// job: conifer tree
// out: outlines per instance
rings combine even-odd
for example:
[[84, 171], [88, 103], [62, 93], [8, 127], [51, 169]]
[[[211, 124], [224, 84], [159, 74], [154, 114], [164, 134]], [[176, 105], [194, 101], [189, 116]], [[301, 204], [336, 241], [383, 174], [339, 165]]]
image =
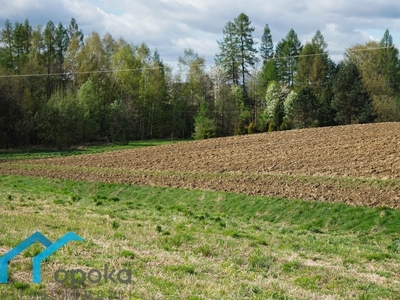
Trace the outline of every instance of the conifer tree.
[[238, 65], [238, 50], [237, 46], [238, 42], [237, 37], [235, 33], [235, 24], [230, 21], [223, 27], [223, 38], [221, 41], [217, 41], [220, 49], [220, 53], [216, 55], [215, 61], [217, 65], [221, 66], [225, 70], [227, 81], [237, 85], [239, 84]]
[[334, 97], [332, 101], [332, 106], [337, 112], [335, 121], [341, 124], [348, 124], [372, 122], [374, 118], [371, 97], [366, 93], [362, 82], [362, 78], [356, 65], [350, 62], [341, 62], [338, 67], [338, 71], [333, 86]]
[[398, 49], [394, 46], [392, 37], [387, 28], [382, 39], [380, 42], [380, 46], [384, 48], [380, 52], [379, 62], [381, 66], [383, 74], [389, 87], [393, 89], [396, 92], [400, 91], [400, 68], [399, 53]]
[[249, 67], [254, 65], [256, 61], [256, 56], [257, 50], [255, 47], [255, 43], [252, 34], [255, 28], [251, 26], [251, 22], [246, 14], [242, 13], [232, 22], [228, 22], [223, 29], [224, 38], [218, 42], [220, 48], [220, 52], [216, 57], [216, 63], [226, 69], [227, 79], [236, 85], [241, 84], [246, 93], [246, 77], [249, 73]]
[[211, 118], [208, 104], [204, 101], [201, 101], [197, 116], [195, 118], [195, 132], [192, 136], [196, 139], [206, 139], [214, 137], [216, 132], [216, 127], [215, 123]]
[[279, 81], [289, 86], [294, 86], [294, 79], [298, 69], [298, 57], [303, 48], [299, 40], [297, 35], [292, 28], [287, 35], [282, 41], [278, 43], [275, 53], [276, 60], [277, 70]]
[[264, 28], [263, 34], [261, 39], [260, 54], [264, 64], [274, 56], [274, 48], [271, 33], [268, 24], [266, 24]]
[[256, 55], [257, 51], [255, 47], [255, 43], [253, 39], [252, 34], [254, 30], [254, 27], [251, 27], [251, 22], [248, 17], [248, 16], [243, 13], [241, 13], [238, 17], [234, 19], [235, 29], [238, 40], [238, 45], [239, 51], [238, 56], [240, 65], [241, 81], [245, 94], [247, 94], [246, 81], [246, 77], [249, 73], [248, 67], [255, 65], [256, 59]]
[[274, 57], [274, 48], [271, 33], [268, 24], [266, 24], [264, 30], [263, 35], [261, 39], [260, 53], [263, 63], [261, 74], [261, 83], [263, 87], [262, 90], [264, 94], [269, 84], [274, 81], [277, 81], [278, 79], [275, 60]]

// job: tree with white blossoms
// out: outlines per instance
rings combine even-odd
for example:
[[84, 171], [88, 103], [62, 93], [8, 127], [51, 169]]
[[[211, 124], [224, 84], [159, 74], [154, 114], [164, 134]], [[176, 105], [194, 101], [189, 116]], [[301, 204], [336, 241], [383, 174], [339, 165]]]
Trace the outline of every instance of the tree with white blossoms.
[[265, 105], [264, 116], [270, 124], [269, 130], [274, 130], [278, 129], [281, 125], [283, 121], [284, 115], [284, 102], [288, 95], [290, 91], [286, 86], [281, 86], [278, 82], [272, 81], [267, 89], [265, 100]]
[[297, 96], [297, 93], [293, 90], [291, 90], [288, 95], [285, 99], [283, 104], [284, 108], [284, 120], [289, 120], [290, 117], [292, 113], [294, 104], [294, 101]]
[[274, 81], [269, 84], [266, 94], [266, 99], [265, 97], [266, 102], [265, 113], [267, 117], [271, 120], [273, 120], [275, 116], [275, 111], [278, 104], [280, 100], [281, 90], [278, 83]]

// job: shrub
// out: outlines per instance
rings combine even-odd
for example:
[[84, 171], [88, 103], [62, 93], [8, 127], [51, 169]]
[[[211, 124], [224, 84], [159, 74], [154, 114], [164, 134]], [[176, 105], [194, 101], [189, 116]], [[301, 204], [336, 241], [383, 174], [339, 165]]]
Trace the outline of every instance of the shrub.
[[257, 132], [256, 127], [256, 125], [252, 122], [251, 122], [248, 127], [248, 134], [252, 134]]

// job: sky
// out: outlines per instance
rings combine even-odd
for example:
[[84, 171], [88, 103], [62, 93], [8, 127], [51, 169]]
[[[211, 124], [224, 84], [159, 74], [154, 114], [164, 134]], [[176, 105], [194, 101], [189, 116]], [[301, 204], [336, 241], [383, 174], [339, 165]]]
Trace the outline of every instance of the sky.
[[93, 31], [103, 35], [108, 31], [116, 40], [120, 37], [135, 45], [146, 43], [153, 52], [156, 48], [164, 62], [175, 68], [179, 56], [182, 56], [185, 48], [191, 48], [206, 59], [207, 65], [213, 65], [215, 54], [219, 52], [217, 41], [222, 39], [223, 26], [241, 13], [246, 13], [255, 29], [252, 37], [259, 42], [266, 24], [270, 27], [273, 41], [275, 45], [286, 36], [290, 29], [294, 29], [303, 44], [311, 39], [317, 30], [321, 31], [328, 45], [329, 53], [332, 59], [337, 62], [341, 60], [346, 49], [356, 44], [363, 44], [371, 40], [380, 41], [386, 29], [390, 31], [395, 45], [400, 47], [400, 2], [393, 0], [334, 0], [241, 0], [237, 1], [225, 0], [110, 0], [0, 0], [0, 29], [6, 20], [22, 22], [27, 18], [32, 26], [45, 25], [50, 19], [54, 24], [62, 23], [67, 26], [74, 17], [86, 37]]

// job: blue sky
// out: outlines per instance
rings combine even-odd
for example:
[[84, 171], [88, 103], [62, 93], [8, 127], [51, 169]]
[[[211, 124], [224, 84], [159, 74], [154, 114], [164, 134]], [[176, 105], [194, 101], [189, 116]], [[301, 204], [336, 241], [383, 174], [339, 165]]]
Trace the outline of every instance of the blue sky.
[[231, 1], [225, 0], [122, 0], [118, 1], [104, 0], [43, 0], [39, 1], [29, 0], [0, 0], [0, 28], [7, 19], [22, 22], [27, 18], [33, 26], [40, 24], [44, 25], [50, 20], [57, 24], [61, 22], [67, 25], [73, 16], [86, 36], [95, 31], [102, 35], [107, 31], [116, 39], [122, 37], [130, 43], [137, 44], [144, 42], [153, 50], [157, 49], [165, 62], [174, 66], [185, 48], [192, 48], [200, 55], [205, 57], [208, 65], [214, 65], [214, 57], [218, 50], [217, 40], [221, 39], [223, 26], [243, 12], [248, 15], [255, 29], [253, 37], [258, 41], [261, 37], [264, 26], [268, 22], [274, 43], [280, 42], [292, 27], [303, 43], [311, 39], [316, 30], [320, 30], [325, 37], [331, 57], [337, 62], [341, 59], [346, 48], [372, 40], [380, 40], [386, 28], [390, 30], [396, 46], [400, 46], [400, 2], [389, 0], [361, 0], [357, 1], [341, 0], [282, 0], [278, 1], [264, 0]]

